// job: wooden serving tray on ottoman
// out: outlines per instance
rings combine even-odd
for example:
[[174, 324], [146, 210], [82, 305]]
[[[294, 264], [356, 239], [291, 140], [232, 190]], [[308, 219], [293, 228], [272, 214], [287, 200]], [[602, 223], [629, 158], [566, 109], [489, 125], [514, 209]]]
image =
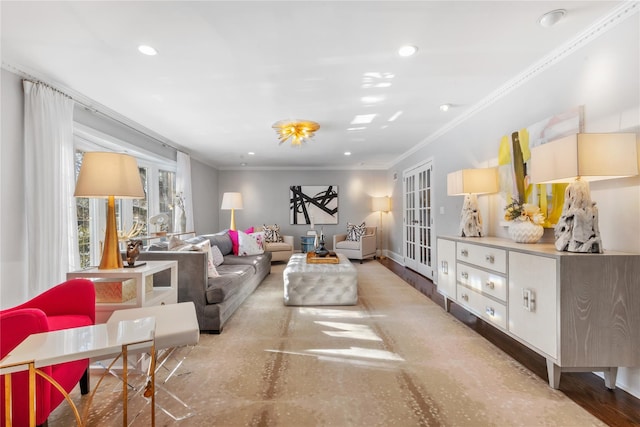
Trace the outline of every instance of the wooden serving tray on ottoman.
[[338, 264], [340, 261], [335, 253], [331, 252], [325, 257], [320, 257], [315, 254], [312, 250], [311, 252], [307, 252], [306, 261], [309, 264]]

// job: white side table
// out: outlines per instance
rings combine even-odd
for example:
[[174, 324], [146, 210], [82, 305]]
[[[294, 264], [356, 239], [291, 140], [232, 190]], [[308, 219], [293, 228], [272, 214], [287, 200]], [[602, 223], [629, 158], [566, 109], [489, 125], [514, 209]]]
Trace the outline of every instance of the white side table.
[[[155, 368], [155, 317], [148, 317], [117, 322], [40, 333], [30, 335], [0, 361], [0, 375], [6, 375], [5, 380], [8, 385], [5, 394], [5, 405], [10, 408], [12, 398], [11, 394], [10, 373], [29, 371], [29, 410], [30, 426], [35, 427], [35, 397], [36, 375], [44, 375], [38, 368], [83, 359], [100, 359], [122, 356], [123, 366], [127, 367], [127, 358], [130, 353], [148, 352], [152, 355], [151, 366]], [[84, 411], [85, 417], [81, 416], [76, 406], [61, 386], [53, 378], [43, 377], [60, 391], [73, 409], [78, 426], [85, 426], [88, 407]], [[128, 426], [127, 404], [128, 400], [127, 369], [123, 369], [123, 426]], [[150, 387], [152, 391], [151, 422], [155, 426], [155, 370], [150, 368]], [[90, 403], [100, 383], [99, 381], [89, 398]]]
[[[96, 303], [96, 323], [105, 323], [114, 311], [123, 309], [132, 308], [153, 306], [176, 303], [177, 301], [177, 286], [178, 280], [177, 261], [146, 261], [146, 264], [135, 268], [127, 268], [103, 270], [94, 267], [82, 270], [67, 273], [67, 280], [78, 278], [95, 279], [99, 278], [108, 279], [128, 279], [133, 278], [136, 282], [136, 298], [122, 303]], [[145, 293], [145, 279], [149, 276], [168, 269], [171, 270], [171, 278], [169, 286], [158, 286], [154, 283], [153, 292]]]

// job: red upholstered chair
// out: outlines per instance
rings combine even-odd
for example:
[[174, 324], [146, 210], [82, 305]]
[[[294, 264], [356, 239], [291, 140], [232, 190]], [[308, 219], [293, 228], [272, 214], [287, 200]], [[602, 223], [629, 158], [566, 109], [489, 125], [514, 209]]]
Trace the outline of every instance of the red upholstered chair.
[[[27, 302], [18, 306], [0, 312], [0, 359], [4, 357], [27, 337], [31, 334], [91, 325], [95, 324], [95, 289], [92, 282], [84, 279], [74, 279], [56, 286]], [[42, 368], [42, 371], [54, 378], [68, 393], [81, 381], [81, 393], [89, 393], [88, 360], [81, 360]], [[62, 394], [41, 377], [37, 375], [36, 384], [36, 425], [45, 425], [49, 415], [64, 399]], [[12, 375], [13, 426], [28, 426], [29, 419], [28, 410], [28, 382], [26, 371]], [[0, 380], [0, 426], [5, 427], [4, 386], [4, 375]]]

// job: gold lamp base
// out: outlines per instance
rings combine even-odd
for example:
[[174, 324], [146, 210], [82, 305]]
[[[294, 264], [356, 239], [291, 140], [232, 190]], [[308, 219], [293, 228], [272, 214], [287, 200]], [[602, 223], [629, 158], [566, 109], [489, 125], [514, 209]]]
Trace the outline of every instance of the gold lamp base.
[[120, 253], [115, 212], [115, 200], [114, 196], [108, 196], [108, 206], [106, 228], [102, 257], [98, 269], [116, 269], [123, 268], [123, 261]]
[[231, 215], [230, 230], [235, 231], [236, 231], [235, 215], [235, 211], [232, 207], [231, 211]]

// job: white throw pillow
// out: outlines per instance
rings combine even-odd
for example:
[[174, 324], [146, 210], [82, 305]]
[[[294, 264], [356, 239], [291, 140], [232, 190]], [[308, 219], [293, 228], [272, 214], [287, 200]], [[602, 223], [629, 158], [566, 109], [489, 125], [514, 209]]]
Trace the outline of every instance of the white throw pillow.
[[248, 234], [238, 230], [238, 237], [239, 247], [238, 254], [239, 256], [256, 255], [264, 253], [264, 247], [263, 243], [265, 238], [265, 232], [260, 232]]
[[213, 245], [211, 248], [214, 266], [216, 267], [220, 265], [224, 262], [224, 257], [221, 252], [217, 245]]

